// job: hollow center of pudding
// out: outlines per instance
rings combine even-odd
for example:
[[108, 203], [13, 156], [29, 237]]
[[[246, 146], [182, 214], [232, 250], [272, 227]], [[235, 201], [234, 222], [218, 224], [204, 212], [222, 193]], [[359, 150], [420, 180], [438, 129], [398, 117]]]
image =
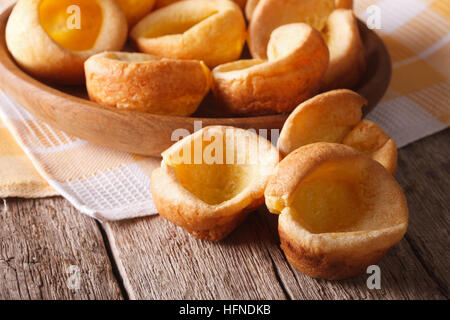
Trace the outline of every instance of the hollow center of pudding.
[[211, 205], [216, 205], [229, 200], [235, 197], [239, 194], [250, 184], [253, 179], [253, 168], [248, 166], [223, 164], [217, 165], [209, 165], [204, 164], [200, 165], [181, 165], [176, 167], [177, 176], [182, 186], [202, 201]]
[[145, 34], [145, 38], [155, 38], [165, 36], [178, 34], [182, 34], [204, 20], [217, 13], [218, 11], [213, 8], [198, 8], [195, 10], [189, 10], [177, 12], [171, 12], [170, 11], [171, 15], [166, 17], [161, 16], [161, 20], [149, 27], [147, 32]]
[[97, 0], [41, 0], [39, 7], [39, 14], [40, 24], [46, 32], [55, 42], [64, 47], [73, 51], [85, 51], [93, 48], [100, 32], [103, 22], [103, 14], [102, 9]]
[[330, 162], [322, 165], [308, 176], [298, 187], [291, 207], [295, 212], [296, 218], [304, 228], [313, 234], [357, 231], [361, 231], [362, 223], [365, 219], [367, 215], [367, 207], [363, 197], [362, 177], [357, 165], [347, 160], [346, 161]]
[[260, 166], [249, 162], [250, 154], [242, 154], [246, 150], [235, 147], [239, 144], [232, 145], [228, 144], [225, 139], [216, 144], [214, 138], [210, 141], [203, 141], [200, 147], [193, 142], [190, 146], [190, 153], [189, 157], [184, 157], [185, 161], [177, 164], [172, 164], [175, 170], [178, 180], [185, 189], [204, 202], [211, 205], [216, 205], [232, 199], [241, 193], [248, 187], [258, 178], [260, 170]]

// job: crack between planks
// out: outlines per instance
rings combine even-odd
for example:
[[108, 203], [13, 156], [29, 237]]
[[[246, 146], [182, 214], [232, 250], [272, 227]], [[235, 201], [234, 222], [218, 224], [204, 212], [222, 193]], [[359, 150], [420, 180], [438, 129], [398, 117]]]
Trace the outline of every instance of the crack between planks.
[[96, 223], [100, 231], [105, 247], [111, 266], [113, 275], [118, 284], [120, 291], [122, 295], [125, 300], [130, 300], [129, 294], [124, 284], [124, 281], [116, 262], [116, 260], [113, 252], [112, 251], [109, 239], [107, 234], [102, 224], [98, 221], [96, 221]]
[[274, 271], [275, 276], [285, 296], [286, 300], [293, 300], [292, 296], [289, 293], [282, 279], [281, 278], [280, 273], [276, 264], [271, 254], [269, 249], [266, 247], [267, 252], [272, 264], [272, 267]]
[[420, 254], [419, 251], [418, 247], [416, 245], [414, 240], [407, 234], [406, 233], [405, 238], [411, 248], [411, 250], [425, 270], [428, 275], [436, 284], [438, 288], [440, 293], [447, 299], [449, 299], [449, 294], [448, 287], [440, 281], [439, 277], [437, 277], [430, 267], [428, 265]]
[[[271, 253], [269, 246], [265, 245], [263, 246], [266, 250], [271, 262], [273, 271], [276, 279], [278, 282], [287, 301], [288, 300], [294, 300], [293, 296], [289, 293], [289, 291], [281, 277], [281, 273]], [[263, 229], [265, 228], [268, 235], [274, 239], [273, 234], [271, 231], [270, 225], [266, 219], [262, 219], [262, 221], [260, 221], [260, 225]], [[277, 245], [277, 250], [281, 251], [282, 250]], [[281, 252], [279, 253], [284, 257], [283, 253]], [[258, 215], [262, 213], [258, 211]], [[260, 236], [260, 241], [261, 239], [261, 234]]]

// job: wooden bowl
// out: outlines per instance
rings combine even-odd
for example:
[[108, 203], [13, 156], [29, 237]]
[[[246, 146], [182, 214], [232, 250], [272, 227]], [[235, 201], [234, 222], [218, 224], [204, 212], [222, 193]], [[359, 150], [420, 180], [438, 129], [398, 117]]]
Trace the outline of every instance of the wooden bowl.
[[[132, 153], [151, 156], [157, 156], [174, 143], [171, 138], [175, 129], [186, 129], [192, 134], [195, 121], [201, 121], [203, 127], [213, 125], [227, 125], [247, 129], [252, 128], [256, 130], [265, 129], [281, 129], [288, 115], [278, 115], [254, 117], [227, 117], [215, 106], [213, 98], [209, 95], [202, 104], [197, 112], [191, 118], [154, 115], [140, 112], [120, 110], [108, 107], [89, 101], [87, 97], [86, 89], [81, 87], [62, 87], [40, 82], [24, 72], [16, 64], [6, 48], [5, 33], [6, 24], [12, 7], [0, 14], [0, 87], [37, 118], [66, 133], [97, 144]], [[368, 99], [369, 104], [364, 112], [367, 113], [376, 106], [387, 90], [391, 75], [391, 63], [389, 55], [381, 39], [361, 22], [360, 24], [361, 35], [365, 45], [368, 64], [368, 69], [364, 78], [355, 90]]]

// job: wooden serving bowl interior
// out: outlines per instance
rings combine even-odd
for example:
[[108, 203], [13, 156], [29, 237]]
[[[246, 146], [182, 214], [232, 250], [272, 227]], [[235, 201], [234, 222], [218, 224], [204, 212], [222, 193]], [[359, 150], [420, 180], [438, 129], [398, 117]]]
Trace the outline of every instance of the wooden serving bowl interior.
[[[192, 133], [194, 129], [194, 121], [201, 121], [203, 127], [213, 125], [225, 125], [248, 129], [269, 129], [281, 129], [288, 115], [278, 115], [251, 117], [230, 117], [224, 114], [217, 108], [211, 95], [207, 96], [197, 112], [191, 117], [179, 117], [156, 115], [141, 112], [120, 110], [89, 101], [85, 87], [62, 87], [44, 83], [35, 79], [20, 69], [14, 61], [7, 48], [5, 38], [5, 31], [6, 25], [12, 6], [0, 14], [0, 87], [37, 118], [66, 133], [97, 144], [132, 153], [150, 156], [158, 156], [174, 142], [170, 139], [175, 129], [186, 129]], [[387, 90], [391, 75], [391, 63], [389, 55], [381, 39], [372, 31], [368, 29], [364, 23], [359, 23], [362, 38], [365, 45], [368, 67], [366, 74], [359, 85], [353, 89], [368, 99], [369, 103], [364, 112], [366, 114], [375, 107]]]

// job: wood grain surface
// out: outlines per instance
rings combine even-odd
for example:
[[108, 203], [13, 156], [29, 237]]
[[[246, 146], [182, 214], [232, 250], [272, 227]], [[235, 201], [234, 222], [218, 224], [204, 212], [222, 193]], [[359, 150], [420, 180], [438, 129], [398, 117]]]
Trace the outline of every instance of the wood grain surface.
[[[397, 178], [405, 190], [410, 211], [410, 224], [406, 237], [388, 253], [379, 264], [381, 271], [381, 290], [368, 290], [366, 284], [367, 275], [342, 281], [329, 281], [312, 279], [298, 272], [289, 265], [279, 247], [279, 239], [276, 231], [277, 217], [262, 209], [252, 214], [230, 237], [219, 243], [211, 243], [198, 240], [158, 216], [101, 225], [79, 213], [63, 198], [36, 200], [7, 199], [8, 210], [0, 214], [0, 299], [203, 299], [449, 299], [450, 272], [449, 267], [449, 211], [450, 151], [448, 147], [450, 140], [450, 129], [425, 139], [399, 150], [400, 164]], [[80, 290], [67, 289], [67, 268], [71, 265], [80, 266], [82, 278]]]
[[[1, 204], [0, 215], [0, 299], [122, 299], [122, 295], [118, 284], [112, 272], [111, 264], [107, 254], [101, 233], [95, 221], [79, 213], [66, 201], [59, 198], [34, 200], [7, 199], [7, 211]], [[80, 270], [80, 284], [79, 289], [70, 285], [70, 277], [76, 273], [68, 268], [73, 265]]]
[[206, 243], [189, 236], [182, 230], [158, 217], [108, 224], [104, 226], [130, 298], [218, 298], [245, 299], [256, 298], [319, 299], [443, 299], [449, 297], [448, 286], [450, 278], [447, 247], [450, 243], [448, 235], [448, 209], [450, 202], [448, 193], [450, 149], [440, 147], [450, 141], [450, 129], [437, 135], [420, 141], [400, 150], [400, 166], [397, 177], [405, 189], [409, 201], [410, 225], [407, 235], [380, 263], [382, 274], [382, 290], [368, 290], [366, 284], [367, 276], [336, 282], [312, 279], [298, 272], [289, 265], [280, 249], [277, 231], [277, 218], [263, 209], [253, 215], [225, 241], [218, 244]]

